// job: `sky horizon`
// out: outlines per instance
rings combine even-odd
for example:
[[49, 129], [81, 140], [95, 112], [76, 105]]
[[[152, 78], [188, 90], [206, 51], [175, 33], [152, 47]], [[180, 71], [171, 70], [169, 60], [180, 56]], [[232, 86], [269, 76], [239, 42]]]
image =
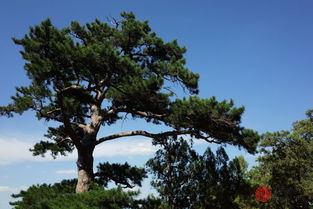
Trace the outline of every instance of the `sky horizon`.
[[[236, 1], [224, 0], [219, 1], [215, 0], [193, 2], [181, 0], [151, 2], [140, 0], [129, 1], [119, 0], [113, 2], [93, 1], [45, 1], [33, 0], [29, 1], [3, 0], [0, 9], [1, 34], [0, 39], [1, 74], [0, 91], [0, 106], [10, 103], [10, 96], [14, 95], [16, 86], [27, 85], [29, 81], [23, 68], [24, 62], [19, 52], [21, 48], [13, 43], [12, 37], [21, 38], [28, 32], [29, 28], [48, 18], [58, 27], [67, 27], [73, 19], [83, 24], [98, 19], [105, 22], [107, 16], [118, 17], [121, 11], [132, 11], [139, 20], [148, 20], [153, 31], [165, 41], [178, 40], [179, 45], [186, 47], [187, 67], [192, 71], [200, 74], [199, 89], [201, 98], [208, 98], [215, 95], [219, 101], [233, 99], [236, 106], [245, 106], [242, 125], [262, 133], [290, 129], [294, 121], [304, 119], [306, 110], [312, 108], [313, 98], [309, 96], [311, 92], [311, 79], [313, 75], [313, 2], [309, 0], [298, 1], [286, 0], [268, 0], [258, 1], [240, 0]], [[55, 161], [49, 157], [45, 159], [32, 156], [28, 149], [43, 137], [50, 123], [36, 120], [32, 111], [10, 118], [0, 117], [0, 209], [12, 208], [7, 204], [11, 199], [9, 195], [33, 184], [52, 183], [68, 178], [76, 178], [75, 154]], [[154, 153], [156, 149], [146, 137], [133, 137], [109, 142], [98, 148], [95, 153], [96, 160], [95, 165], [99, 162], [105, 161], [122, 163], [127, 161], [132, 165], [142, 166]], [[100, 134], [105, 134], [129, 130], [139, 127], [155, 132], [162, 131], [164, 127], [153, 126], [130, 120], [104, 130]], [[231, 158], [242, 154], [251, 166], [256, 158], [244, 151], [228, 145], [226, 150]], [[198, 141], [195, 148], [201, 153], [208, 145], [215, 150], [217, 146]], [[142, 193], [148, 193], [151, 189], [149, 182], [145, 182]], [[184, 92], [179, 89], [179, 97]]]

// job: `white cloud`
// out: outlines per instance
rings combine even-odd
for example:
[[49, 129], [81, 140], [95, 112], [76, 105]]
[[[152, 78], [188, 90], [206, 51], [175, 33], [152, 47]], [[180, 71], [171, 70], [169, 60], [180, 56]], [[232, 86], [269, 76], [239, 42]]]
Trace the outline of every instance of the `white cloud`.
[[[133, 156], [145, 156], [153, 154], [159, 148], [152, 145], [151, 139], [146, 138], [134, 139], [133, 137], [125, 138], [114, 140], [102, 143], [95, 148], [94, 155], [95, 158], [100, 157], [110, 157]], [[44, 158], [40, 156], [33, 156], [29, 149], [32, 148], [36, 141], [31, 142], [29, 141], [26, 142], [20, 139], [5, 138], [0, 136], [0, 166], [21, 162], [41, 162], [54, 161], [48, 152]], [[60, 156], [55, 159], [55, 161], [63, 161], [72, 160], [76, 160], [77, 156], [76, 150], [66, 156]], [[203, 140], [194, 140], [194, 145], [201, 145], [207, 143]], [[32, 166], [26, 165], [28, 169]]]
[[4, 165], [12, 163], [27, 160], [31, 160], [29, 159], [33, 158], [31, 153], [28, 150], [32, 145], [28, 143], [14, 139], [0, 139], [0, 165]]
[[75, 170], [58, 170], [57, 169], [56, 174], [67, 175], [77, 174], [77, 171]]
[[[109, 142], [105, 142], [95, 148], [94, 157], [104, 157], [127, 156], [143, 156], [152, 154], [158, 149], [154, 146], [153, 146], [150, 139], [140, 139], [127, 138], [129, 139], [115, 140]], [[32, 156], [32, 154], [29, 150], [37, 142], [26, 142], [22, 140], [15, 139], [9, 138], [0, 138], [0, 166], [21, 162], [30, 161], [41, 162], [52, 161], [54, 160], [49, 153], [43, 158], [39, 156]], [[76, 150], [72, 153], [68, 154], [68, 156], [60, 156], [56, 158], [57, 161], [76, 160], [77, 156]]]
[[8, 192], [12, 191], [12, 188], [11, 188], [7, 186], [0, 186], [0, 192]]
[[96, 157], [107, 157], [122, 156], [139, 155], [141, 156], [153, 154], [156, 150], [156, 147], [152, 145], [152, 144], [151, 140], [147, 139], [139, 140], [127, 139], [129, 140], [124, 140], [113, 142], [115, 141], [104, 143], [95, 148], [94, 155]]
[[16, 187], [2, 186], [0, 186], [0, 193], [3, 192], [19, 192], [21, 190], [26, 190], [27, 188], [26, 186]]
[[[19, 162], [30, 161], [35, 161], [39, 162], [50, 161], [54, 160], [48, 153], [44, 158], [40, 156], [33, 156], [29, 149], [32, 148], [35, 143], [36, 142], [30, 143], [32, 142], [25, 142], [21, 140], [13, 139], [6, 139], [0, 138], [0, 166]], [[75, 159], [75, 154], [70, 154], [72, 155], [66, 156], [67, 157], [62, 156], [56, 159], [62, 161]]]

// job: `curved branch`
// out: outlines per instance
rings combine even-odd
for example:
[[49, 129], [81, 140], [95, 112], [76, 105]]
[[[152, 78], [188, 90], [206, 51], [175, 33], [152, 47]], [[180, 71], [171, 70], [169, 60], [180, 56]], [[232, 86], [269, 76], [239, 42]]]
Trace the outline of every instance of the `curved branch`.
[[178, 130], [165, 132], [159, 133], [156, 134], [141, 130], [136, 130], [138, 131], [132, 131], [122, 132], [111, 135], [98, 139], [95, 143], [95, 145], [97, 145], [105, 141], [113, 140], [113, 139], [130, 136], [139, 136], [137, 135], [145, 136], [151, 138], [159, 138], [171, 136], [175, 136], [189, 134], [196, 137], [197, 138], [203, 139], [208, 142], [211, 143], [216, 143], [221, 144], [221, 142], [214, 140], [209, 137], [201, 136], [203, 135], [193, 132], [195, 131], [189, 130]]
[[[62, 112], [61, 108], [57, 108], [53, 110], [52, 111], [46, 112], [41, 111], [41, 109], [34, 109], [39, 112], [40, 116], [50, 119], [63, 123], [64, 123], [64, 118], [51, 115], [53, 113], [58, 111]], [[70, 120], [70, 124], [72, 124], [78, 126], [80, 128], [84, 128], [85, 126], [84, 124], [76, 122], [71, 122]]]

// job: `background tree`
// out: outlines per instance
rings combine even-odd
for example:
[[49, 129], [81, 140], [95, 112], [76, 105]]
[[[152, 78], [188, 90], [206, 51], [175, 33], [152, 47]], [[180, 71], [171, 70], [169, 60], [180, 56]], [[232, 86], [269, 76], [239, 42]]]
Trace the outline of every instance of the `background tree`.
[[260, 145], [260, 151], [262, 155], [258, 159], [259, 165], [254, 167], [249, 173], [250, 182], [256, 190], [256, 186], [267, 185], [272, 189], [272, 199], [267, 203], [260, 203], [252, 199], [244, 204], [242, 208], [267, 208], [296, 209], [301, 208], [306, 209], [313, 208], [313, 125], [313, 121], [312, 110], [307, 111], [307, 119], [295, 122], [291, 131], [280, 131], [271, 133], [267, 133], [263, 135]]
[[[201, 99], [196, 96], [175, 100], [171, 84], [178, 83], [192, 94], [198, 94], [198, 83], [199, 75], [191, 72], [184, 66], [186, 62], [184, 58], [185, 48], [179, 46], [176, 40], [166, 43], [153, 32], [146, 21], [137, 21], [133, 13], [122, 12], [122, 19], [111, 26], [97, 19], [93, 22], [82, 25], [75, 21], [68, 27], [60, 29], [54, 26], [49, 19], [44, 21], [40, 25], [30, 28], [30, 32], [21, 39], [13, 39], [15, 43], [23, 47], [21, 53], [26, 62], [24, 67], [31, 82], [30, 86], [16, 87], [17, 93], [12, 98], [13, 102], [7, 106], [0, 107], [0, 115], [12, 116], [14, 112], [21, 114], [27, 110], [34, 110], [38, 119], [52, 120], [61, 123], [56, 127], [50, 127], [46, 136], [52, 140], [38, 142], [32, 150], [35, 155], [43, 154], [50, 150], [54, 157], [59, 154], [63, 155], [76, 149], [78, 154], [77, 164], [78, 172], [78, 181], [76, 189], [78, 193], [87, 191], [94, 177], [93, 166], [93, 152], [95, 147], [103, 142], [123, 137], [140, 135], [156, 139], [172, 136], [187, 134], [210, 142], [231, 144], [246, 148], [250, 152], [254, 152], [259, 138], [256, 132], [240, 126], [243, 107], [235, 108], [232, 100], [219, 102], [213, 97], [209, 99]], [[103, 136], [98, 136], [99, 128], [110, 126], [126, 114], [131, 115], [133, 119], [141, 118], [153, 124], [164, 124], [170, 129], [160, 133], [151, 133], [144, 130], [134, 130]]]
[[267, 186], [271, 189], [270, 185], [269, 184], [269, 180], [271, 176], [270, 171], [259, 166], [253, 166], [252, 169], [245, 173], [244, 177], [245, 181], [249, 184], [250, 190], [250, 192], [245, 195], [238, 196], [235, 200], [236, 203], [240, 209], [274, 209], [278, 208], [276, 207], [272, 204], [273, 197], [267, 202], [260, 202], [256, 199], [255, 194], [256, 191], [259, 186]]
[[156, 152], [156, 156], [148, 161], [147, 165], [150, 171], [154, 174], [154, 178], [152, 184], [160, 194], [161, 198], [167, 202], [169, 206], [168, 208], [177, 209], [189, 208], [192, 209], [221, 208], [239, 208], [235, 201], [238, 196], [247, 195], [251, 194], [250, 186], [244, 177], [247, 169], [247, 163], [242, 157], [238, 157], [230, 161], [224, 149], [221, 146], [217, 151], [215, 156], [208, 146], [204, 154], [200, 155], [193, 150], [187, 142], [182, 137], [177, 140], [171, 138], [162, 143], [162, 148]]
[[192, 200], [192, 194], [196, 194], [195, 193], [193, 185], [195, 179], [191, 172], [192, 166], [198, 159], [198, 155], [188, 144], [183, 138], [175, 139], [177, 138], [168, 138], [159, 144], [163, 147], [157, 151], [155, 157], [149, 160], [147, 163], [148, 168], [154, 176], [154, 180], [151, 182], [152, 186], [156, 188], [162, 198], [173, 208], [187, 208], [191, 205], [194, 200]]
[[308, 209], [313, 207], [313, 129], [313, 121], [312, 110], [307, 112], [307, 119], [295, 122], [291, 131], [283, 131], [265, 134], [261, 144], [263, 156], [259, 160], [261, 166], [269, 170], [271, 175], [269, 182], [274, 194], [273, 199], [275, 206], [284, 205], [290, 208], [304, 208]]

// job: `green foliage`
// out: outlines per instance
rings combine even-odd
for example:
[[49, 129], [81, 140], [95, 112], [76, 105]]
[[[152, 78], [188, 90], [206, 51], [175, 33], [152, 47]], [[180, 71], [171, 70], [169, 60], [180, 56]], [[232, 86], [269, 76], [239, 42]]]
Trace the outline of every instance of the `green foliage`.
[[49, 150], [52, 157], [55, 158], [59, 155], [64, 155], [64, 156], [68, 153], [72, 153], [74, 149], [74, 145], [72, 141], [68, 140], [66, 140], [67, 135], [64, 126], [60, 126], [57, 128], [48, 127], [48, 131], [46, 135], [45, 133], [45, 137], [52, 139], [54, 142], [46, 141], [41, 141], [35, 144], [33, 148], [29, 150], [33, 153], [34, 156], [40, 155], [44, 157], [47, 150]]
[[124, 185], [125, 187], [132, 188], [136, 185], [141, 186], [141, 183], [143, 179], [147, 177], [146, 172], [144, 168], [137, 168], [136, 166], [132, 167], [128, 163], [122, 164], [113, 163], [113, 165], [107, 162], [105, 163], [101, 163], [98, 165], [98, 169], [96, 182], [106, 187], [109, 181], [114, 181], [116, 185], [117, 184], [120, 185]]
[[44, 184], [31, 186], [26, 191], [22, 191], [18, 194], [13, 194], [12, 197], [19, 200], [10, 203], [14, 209], [127, 209], [167, 209], [170, 207], [159, 198], [149, 194], [147, 198], [140, 199], [136, 198], [140, 191], [125, 191], [120, 187], [114, 189], [104, 190], [103, 187], [95, 183], [92, 184], [90, 191], [80, 194], [76, 194], [73, 192], [76, 184], [76, 180], [63, 180], [62, 182], [51, 185]]
[[204, 133], [222, 143], [228, 143], [245, 147], [249, 152], [253, 153], [258, 142], [259, 138], [257, 133], [251, 130], [240, 127], [241, 117], [244, 111], [244, 107], [237, 108], [233, 107], [234, 104], [232, 100], [219, 102], [213, 97], [209, 99], [201, 99], [198, 97], [194, 96], [187, 99], [183, 98], [183, 100], [177, 99], [175, 102], [171, 103], [171, 112], [170, 116], [166, 118], [167, 123], [177, 129], [179, 128], [194, 129], [195, 130], [195, 136], [200, 135]]
[[168, 209], [171, 207], [160, 198], [152, 195], [148, 195], [147, 198], [138, 200], [136, 202], [138, 206], [138, 208], [143, 209]]
[[12, 197], [22, 199], [20, 200], [15, 202], [9, 203], [17, 208], [32, 208], [30, 207], [36, 208], [36, 206], [40, 205], [40, 202], [43, 201], [55, 198], [56, 197], [60, 194], [64, 194], [73, 193], [73, 192], [75, 188], [76, 180], [65, 180], [60, 183], [59, 183], [52, 185], [54, 186], [45, 184], [32, 186], [30, 187], [25, 191], [22, 190], [19, 194], [13, 194]]
[[270, 178], [270, 175], [269, 170], [264, 169], [259, 166], [253, 166], [253, 168], [244, 174], [244, 178], [246, 181], [250, 186], [250, 193], [245, 194], [247, 195], [242, 195], [237, 197], [234, 202], [237, 204], [240, 209], [275, 209], [280, 207], [274, 206], [273, 207], [272, 201], [273, 197], [271, 197], [270, 201], [266, 202], [260, 202], [256, 199], [255, 194], [255, 192], [259, 186], [266, 186], [270, 188], [271, 189], [268, 182]]
[[182, 208], [192, 208], [196, 209], [205, 208], [239, 208], [234, 202], [235, 198], [241, 195], [246, 195], [251, 193], [251, 189], [245, 179], [245, 175], [247, 167], [247, 162], [241, 157], [236, 158], [229, 162], [228, 157], [223, 148], [217, 149], [216, 156], [208, 147], [203, 155], [197, 154], [188, 144], [183, 138], [176, 140], [172, 138], [163, 142], [161, 149], [157, 151], [156, 156], [147, 162], [149, 169], [154, 175], [154, 179], [151, 184], [157, 189], [161, 196], [170, 206], [169, 208], [177, 209]]
[[82, 194], [77, 194], [73, 193], [75, 189], [76, 180], [65, 180], [60, 183], [57, 183], [53, 185], [47, 185], [47, 184], [32, 186], [25, 191], [21, 191], [19, 194], [11, 195], [15, 198], [20, 198], [21, 200], [15, 202], [9, 203], [16, 209], [102, 209], [110, 209], [137, 208], [134, 197], [138, 196], [138, 192], [131, 191], [127, 192], [124, 191], [119, 187], [115, 189], [105, 190], [94, 183], [91, 190]]
[[313, 204], [313, 121], [312, 112], [310, 109], [307, 113], [308, 118], [307, 119], [295, 122], [291, 131], [282, 131], [264, 134], [260, 146], [260, 152], [263, 154], [258, 158], [259, 166], [254, 167], [249, 173], [250, 181], [254, 188], [261, 185], [268, 185], [271, 189], [273, 194], [271, 200], [267, 203], [259, 203], [256, 201], [247, 201], [242, 208], [273, 208], [296, 209], [298, 208], [311, 209]]
[[74, 151], [74, 145], [72, 141], [66, 139], [67, 135], [64, 126], [60, 125], [62, 126], [60, 126], [56, 128], [49, 127], [47, 132], [48, 133], [44, 136], [51, 139], [55, 142], [45, 141], [41, 141], [35, 144], [34, 148], [30, 149], [34, 156], [40, 155], [44, 157], [44, 156], [48, 149], [51, 153], [51, 157], [55, 158], [59, 155], [65, 155]]

